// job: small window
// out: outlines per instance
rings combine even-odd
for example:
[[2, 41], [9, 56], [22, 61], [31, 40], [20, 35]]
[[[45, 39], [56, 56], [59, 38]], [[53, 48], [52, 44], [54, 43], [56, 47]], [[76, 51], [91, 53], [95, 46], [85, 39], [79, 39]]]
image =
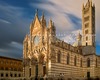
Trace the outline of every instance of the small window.
[[8, 73], [6, 73], [6, 77], [8, 77]]
[[61, 61], [61, 57], [60, 59], [61, 56], [59, 52], [58, 55], [58, 60], [57, 60], [59, 64]]
[[82, 68], [82, 57], [80, 61], [80, 65]]
[[88, 34], [88, 30], [85, 30], [85, 34]]
[[96, 68], [98, 66], [97, 62], [97, 58], [96, 61]]
[[3, 75], [5, 74], [1, 73], [1, 77], [5, 76]]
[[85, 26], [85, 28], [88, 28], [89, 27], [89, 23], [86, 23]]
[[86, 41], [86, 46], [88, 46], [88, 43]]
[[67, 56], [67, 63], [68, 65], [70, 60], [69, 57], [69, 53]]
[[74, 66], [76, 66], [77, 60], [76, 55], [74, 58]]
[[89, 16], [88, 16], [84, 18], [84, 21], [89, 21]]
[[15, 74], [15, 77], [17, 77], [17, 74]]
[[[31, 77], [31, 68], [29, 68], [29, 74]], [[19, 76], [20, 78], [20, 73]]]
[[21, 74], [19, 74], [19, 77], [21, 77]]
[[88, 57], [87, 62], [87, 67], [90, 67], [90, 59]]
[[11, 72], [10, 77], [12, 77], [13, 76]]

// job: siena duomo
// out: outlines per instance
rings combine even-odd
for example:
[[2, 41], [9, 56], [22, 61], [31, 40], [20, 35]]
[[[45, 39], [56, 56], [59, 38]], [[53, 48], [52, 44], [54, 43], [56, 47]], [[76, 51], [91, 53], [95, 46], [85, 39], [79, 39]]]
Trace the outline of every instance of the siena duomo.
[[72, 45], [65, 42], [57, 38], [56, 33], [56, 29], [54, 23], [50, 18], [50, 20], [48, 25], [46, 25], [46, 20], [44, 14], [42, 16], [40, 20], [37, 13], [36, 12], [34, 20], [30, 25], [30, 33], [26, 35], [26, 36], [23, 42], [23, 50], [24, 66], [24, 70], [23, 72], [26, 79], [30, 79], [31, 78], [45, 76], [49, 77], [53, 77], [57, 78], [60, 76], [61, 76], [66, 79], [69, 78], [74, 78], [74, 80], [77, 78], [82, 80], [84, 78], [90, 77], [94, 78], [98, 76], [99, 78], [100, 76], [100, 56], [98, 55], [96, 55], [96, 47], [95, 36], [92, 35], [95, 35], [95, 6], [92, 2], [92, 0], [88, 0], [87, 3], [82, 5], [82, 35], [80, 34], [77, 35], [77, 41]]

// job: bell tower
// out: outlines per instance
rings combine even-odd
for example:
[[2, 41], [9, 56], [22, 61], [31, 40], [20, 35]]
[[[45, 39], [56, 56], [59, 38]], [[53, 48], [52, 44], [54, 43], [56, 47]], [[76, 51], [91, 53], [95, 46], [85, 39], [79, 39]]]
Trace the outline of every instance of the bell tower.
[[88, 0], [86, 4], [84, 5], [83, 3], [82, 10], [82, 46], [90, 46], [95, 47], [95, 6], [96, 5], [92, 4], [92, 0]]

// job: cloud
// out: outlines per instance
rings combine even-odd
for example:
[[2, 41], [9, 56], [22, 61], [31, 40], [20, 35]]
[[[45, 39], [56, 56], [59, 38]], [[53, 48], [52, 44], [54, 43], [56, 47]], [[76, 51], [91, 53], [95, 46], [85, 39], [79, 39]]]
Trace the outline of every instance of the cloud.
[[[21, 57], [22, 55], [22, 43], [25, 36], [29, 31], [29, 25], [31, 22], [33, 18], [33, 13], [35, 10], [37, 8], [41, 10], [45, 11], [45, 15], [48, 22], [50, 18], [54, 21], [56, 28], [57, 34], [62, 34], [65, 36], [60, 36], [60, 39], [62, 39], [67, 42], [69, 43], [73, 43], [75, 40], [75, 36], [76, 36], [78, 31], [81, 30], [81, 21], [82, 13], [81, 8], [82, 10], [82, 5], [83, 1], [85, 4], [87, 0], [45, 0], [41, 1], [37, 0], [38, 1], [33, 1], [33, 3], [32, 4], [32, 0], [31, 1], [27, 1], [29, 2], [24, 4], [16, 4], [17, 6], [5, 3], [6, 2], [0, 2], [0, 55], [15, 57]], [[96, 37], [96, 41], [99, 46], [100, 42], [100, 37], [99, 39], [100, 29], [99, 27], [100, 23], [100, 10], [99, 6], [100, 0], [93, 0], [93, 1], [96, 5]], [[40, 13], [39, 11], [39, 15], [40, 17]], [[72, 42], [68, 42], [69, 40]], [[20, 0], [19, 3], [21, 3]]]
[[0, 23], [1, 22], [5, 23], [10, 24], [10, 22], [6, 20], [2, 19], [0, 19]]
[[16, 58], [21, 58], [22, 56], [22, 44], [21, 44], [17, 42], [12, 42], [6, 45], [8, 46], [4, 48], [0, 48], [0, 55], [3, 56], [11, 57]]
[[48, 21], [50, 17], [52, 18], [54, 22], [58, 33], [61, 32], [68, 32], [70, 35], [70, 32], [74, 30], [82, 28], [81, 27], [81, 17], [78, 15], [82, 15], [79, 13], [79, 9], [81, 13], [81, 8], [80, 10], [81, 5], [81, 1], [78, 0], [80, 4], [80, 8], [77, 4], [72, 5], [74, 4], [71, 3], [76, 1], [68, 0], [62, 0], [64, 1], [56, 0], [52, 0], [54, 1], [49, 0], [43, 3], [39, 3], [35, 4], [37, 3], [33, 3], [29, 4], [33, 7], [36, 7], [40, 9], [42, 9], [46, 11], [47, 11], [50, 16], [46, 15], [48, 16], [46, 16], [47, 20]]
[[4, 56], [17, 57], [17, 58], [22, 56], [22, 43], [26, 33], [28, 33], [29, 29], [29, 24], [31, 20], [31, 19], [25, 17], [25, 9], [21, 7], [18, 7], [7, 4], [2, 4], [4, 3], [0, 4], [0, 55]]
[[[48, 0], [43, 3], [31, 3], [30, 6], [45, 10], [49, 15], [49, 17], [47, 14], [46, 18], [47, 16], [47, 20], [51, 17], [53, 20], [57, 29], [58, 34], [60, 32], [65, 32], [65, 33], [67, 32], [69, 36], [73, 30], [74, 31], [78, 29], [81, 29], [82, 26], [81, 26], [82, 10], [82, 4], [85, 3], [84, 5], [86, 4], [87, 0]], [[99, 29], [100, 21], [99, 23], [100, 19], [100, 15], [99, 17], [100, 11], [99, 5], [100, 1], [98, 0], [93, 0], [93, 4], [94, 2], [96, 6], [96, 42], [99, 43], [100, 43], [100, 39], [99, 37], [100, 31], [100, 27]]]
[[75, 30], [73, 31], [69, 34], [61, 38], [61, 40], [62, 40], [70, 44], [74, 44], [72, 43], [76, 42], [76, 38], [79, 33], [81, 34], [82, 33], [81, 29], [77, 29], [79, 30]]

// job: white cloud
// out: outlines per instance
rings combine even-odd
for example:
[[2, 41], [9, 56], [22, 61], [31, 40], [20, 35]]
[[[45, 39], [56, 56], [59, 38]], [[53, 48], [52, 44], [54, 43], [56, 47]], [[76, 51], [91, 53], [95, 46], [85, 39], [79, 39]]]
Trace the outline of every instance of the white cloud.
[[0, 19], [0, 23], [1, 22], [5, 23], [10, 24], [10, 22], [6, 20], [2, 19]]
[[14, 41], [13, 41], [9, 44], [8, 45], [14, 48], [16, 48], [22, 50], [23, 46], [22, 44]]
[[14, 41], [12, 41], [12, 42], [7, 44], [6, 46], [9, 46], [6, 48], [0, 48], [0, 55], [3, 56], [11, 57], [16, 58], [21, 58], [22, 54], [22, 48], [23, 48], [22, 44]]
[[64, 37], [60, 38], [63, 40], [68, 43], [73, 44], [76, 40], [77, 35], [80, 33], [80, 35], [82, 31], [79, 29], [74, 31], [73, 31], [69, 34]]

